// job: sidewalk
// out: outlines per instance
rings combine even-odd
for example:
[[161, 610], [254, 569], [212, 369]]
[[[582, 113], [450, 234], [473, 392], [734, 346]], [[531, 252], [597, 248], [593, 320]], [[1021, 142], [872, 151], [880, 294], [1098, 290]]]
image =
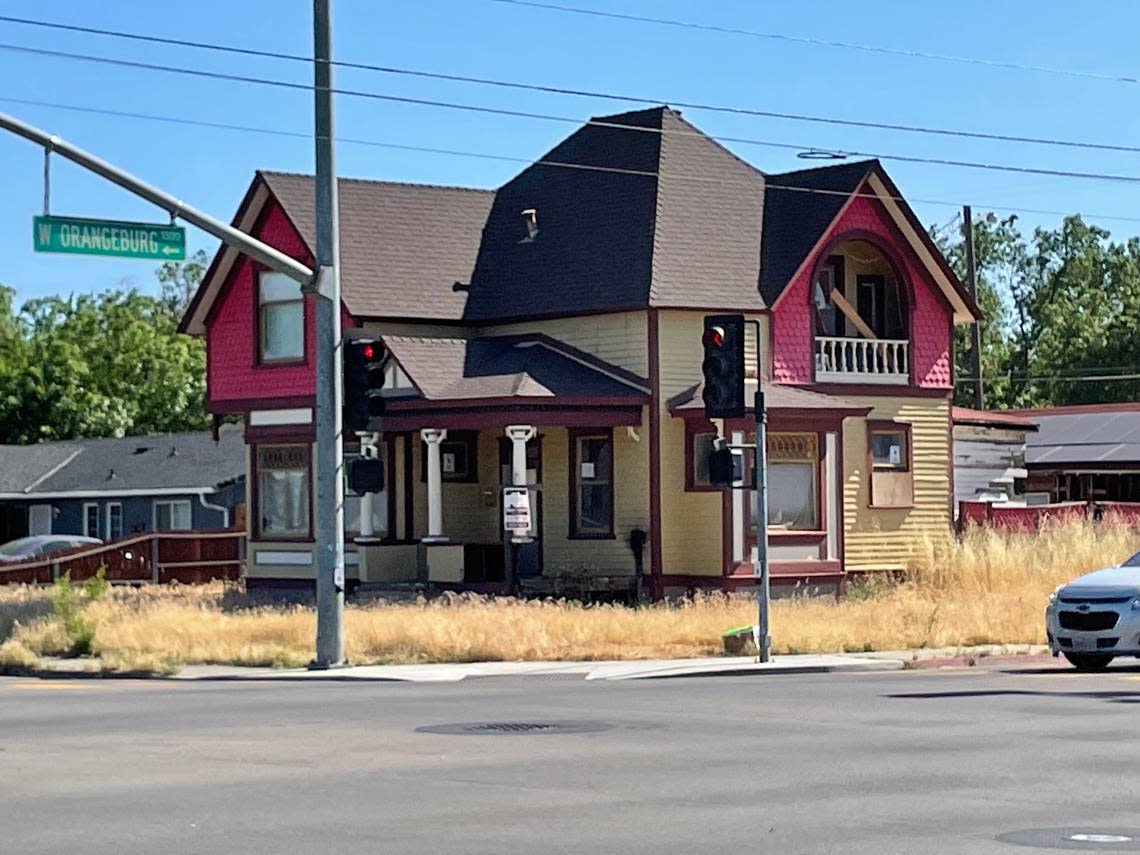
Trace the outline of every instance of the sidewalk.
[[[625, 680], [707, 676], [730, 676], [879, 671], [971, 665], [981, 662], [1047, 656], [1049, 648], [1039, 645], [987, 645], [970, 647], [884, 651], [849, 654], [781, 655], [766, 663], [757, 663], [753, 657], [712, 657], [687, 659], [523, 662], [493, 662], [355, 666], [321, 671], [213, 665], [184, 665], [176, 675], [152, 678], [186, 681], [286, 681], [307, 680], [429, 682], [443, 683], [490, 677], [559, 677], [589, 680]], [[102, 673], [98, 659], [45, 659], [35, 675], [43, 677], [145, 677], [150, 675]]]
[[420, 682], [455, 682], [467, 679], [516, 676], [579, 676], [585, 680], [623, 680], [702, 676], [821, 673], [860, 671], [894, 671], [904, 667], [901, 661], [842, 655], [797, 655], [775, 657], [769, 663], [757, 663], [753, 657], [718, 657], [664, 660], [626, 660], [583, 662], [494, 662], [375, 666], [361, 666], [323, 671], [239, 668], [222, 666], [186, 666], [170, 679], [181, 680], [366, 680]]

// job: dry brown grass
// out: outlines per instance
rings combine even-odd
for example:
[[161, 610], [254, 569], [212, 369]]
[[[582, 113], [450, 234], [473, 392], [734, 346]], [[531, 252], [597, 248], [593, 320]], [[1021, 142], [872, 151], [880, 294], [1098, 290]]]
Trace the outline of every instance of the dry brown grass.
[[[916, 552], [907, 582], [857, 586], [845, 602], [805, 599], [776, 601], [771, 615], [775, 652], [835, 652], [996, 643], [1035, 643], [1042, 639], [1042, 610], [1050, 591], [1058, 584], [1089, 569], [1118, 562], [1136, 549], [1138, 533], [1121, 525], [1074, 523], [1032, 535], [973, 530], [960, 539], [926, 543]], [[704, 656], [721, 651], [720, 635], [725, 629], [754, 621], [753, 602], [708, 595], [683, 603], [634, 609], [560, 602], [451, 597], [413, 603], [350, 606], [346, 611], [347, 655], [355, 664], [499, 660], [582, 660]], [[283, 667], [303, 665], [310, 659], [316, 619], [311, 608], [247, 606], [220, 585], [116, 590], [88, 607], [87, 616], [96, 627], [94, 649], [109, 669], [166, 672], [183, 663], [219, 663]], [[42, 588], [17, 587], [0, 590], [0, 667], [27, 668], [30, 657], [63, 654], [69, 644]]]

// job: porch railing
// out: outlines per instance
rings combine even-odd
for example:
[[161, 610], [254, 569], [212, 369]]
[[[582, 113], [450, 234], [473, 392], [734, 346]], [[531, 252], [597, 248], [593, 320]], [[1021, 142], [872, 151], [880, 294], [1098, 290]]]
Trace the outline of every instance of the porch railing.
[[865, 382], [905, 384], [909, 378], [909, 340], [852, 338], [816, 336], [815, 342], [816, 380], [823, 382]]

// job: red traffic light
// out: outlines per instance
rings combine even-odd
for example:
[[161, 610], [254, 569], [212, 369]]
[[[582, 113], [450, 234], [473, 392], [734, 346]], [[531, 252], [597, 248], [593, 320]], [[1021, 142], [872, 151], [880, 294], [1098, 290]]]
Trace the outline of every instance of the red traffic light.
[[374, 347], [370, 344], [366, 344], [362, 350], [363, 355], [365, 359], [370, 360], [374, 357]]
[[725, 337], [725, 333], [724, 328], [716, 325], [705, 330], [702, 343], [706, 347], [720, 348], [724, 345]]

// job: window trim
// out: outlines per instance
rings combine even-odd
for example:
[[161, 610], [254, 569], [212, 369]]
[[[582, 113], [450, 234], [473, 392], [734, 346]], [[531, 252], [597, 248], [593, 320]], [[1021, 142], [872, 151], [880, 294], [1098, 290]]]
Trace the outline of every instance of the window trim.
[[111, 518], [111, 513], [112, 509], [117, 507], [119, 510], [119, 538], [123, 537], [125, 530], [125, 518], [123, 512], [123, 506], [122, 502], [107, 502], [105, 506], [105, 523], [106, 541], [112, 541], [117, 538], [112, 535]]
[[[101, 516], [99, 512], [99, 502], [83, 502], [82, 506], [83, 522], [83, 535], [86, 537], [101, 537], [100, 531], [101, 529]], [[89, 511], [92, 507], [96, 510], [96, 530], [91, 533], [89, 523]]]
[[[914, 468], [913, 427], [911, 423], [892, 420], [867, 420], [866, 425], [866, 470], [868, 474], [868, 507], [878, 509], [907, 509], [915, 507], [914, 498]], [[877, 433], [900, 433], [904, 435], [906, 444], [906, 461], [905, 468], [895, 468], [881, 465], [877, 470], [873, 457], [873, 436]], [[876, 502], [874, 492], [875, 473], [908, 475], [910, 483], [910, 497], [909, 502], [887, 504]]]
[[[190, 527], [186, 529], [166, 529], [160, 531], [193, 531], [192, 502], [188, 499], [156, 499], [152, 501], [152, 531], [159, 532], [160, 530], [157, 523], [158, 509], [159, 505], [186, 505], [189, 517]], [[173, 512], [171, 515], [173, 519]]]
[[[479, 462], [478, 458], [479, 436], [479, 430], [449, 430], [447, 438], [441, 441], [440, 446], [441, 468], [441, 483], [479, 483]], [[459, 478], [453, 473], [444, 472], [442, 466], [442, 457], [446, 445], [464, 444], [468, 460], [468, 472]], [[420, 479], [421, 483], [426, 483], [427, 477], [427, 443], [420, 439], [421, 452]]]
[[844, 335], [836, 326], [841, 326], [845, 328], [846, 320], [845, 316], [836, 309], [833, 318], [833, 330], [820, 333], [815, 331], [823, 326], [822, 317], [814, 301], [814, 288], [820, 273], [827, 268], [832, 268], [833, 289], [837, 289], [846, 297], [846, 258], [840, 253], [830, 253], [823, 260], [816, 271], [811, 283], [812, 287], [809, 291], [809, 298], [813, 319], [813, 338], [821, 335], [825, 337], [840, 337]]
[[[568, 483], [569, 499], [568, 540], [616, 540], [615, 529], [616, 497], [616, 472], [614, 466], [615, 451], [613, 427], [603, 428], [567, 428], [569, 444], [568, 451], [569, 472]], [[584, 532], [579, 529], [579, 494], [580, 482], [579, 443], [581, 439], [598, 438], [608, 440], [609, 448], [610, 479], [608, 483], [611, 495], [609, 511], [608, 529], [597, 532]]]
[[[249, 509], [247, 513], [247, 523], [254, 542], [267, 542], [314, 543], [314, 504], [313, 457], [312, 442], [302, 441], [277, 441], [251, 444], [250, 469], [251, 483], [249, 487]], [[300, 446], [306, 449], [307, 471], [309, 491], [308, 514], [308, 531], [303, 535], [286, 535], [274, 533], [265, 534], [261, 531], [260, 450], [263, 448]]]
[[686, 420], [685, 427], [685, 465], [684, 492], [721, 492], [724, 488], [699, 482], [696, 478], [695, 469], [697, 460], [696, 445], [698, 436], [719, 436], [716, 427], [710, 422], [706, 421], [694, 424], [692, 421]]
[[769, 449], [766, 459], [767, 464], [777, 463], [788, 463], [809, 464], [813, 470], [811, 479], [814, 517], [814, 528], [806, 529], [782, 528], [769, 528], [770, 534], [783, 537], [804, 536], [814, 536], [826, 531], [825, 482], [825, 468], [823, 464], [824, 440], [820, 432], [813, 430], [780, 430], [767, 432], [767, 438], [770, 443], [773, 436], [792, 435], [810, 437], [814, 447], [815, 456], [772, 461]]
[[[276, 272], [261, 264], [253, 263], [252, 268], [253, 337], [253, 366], [257, 368], [308, 364], [308, 345], [309, 329], [308, 318], [310, 301], [306, 299], [303, 292], [298, 300], [277, 300], [262, 304], [261, 298], [261, 278], [263, 274]], [[264, 355], [263, 333], [265, 326], [263, 312], [265, 306], [289, 304], [300, 301], [302, 309], [302, 330], [301, 353], [300, 357], [289, 357], [269, 358]]]

